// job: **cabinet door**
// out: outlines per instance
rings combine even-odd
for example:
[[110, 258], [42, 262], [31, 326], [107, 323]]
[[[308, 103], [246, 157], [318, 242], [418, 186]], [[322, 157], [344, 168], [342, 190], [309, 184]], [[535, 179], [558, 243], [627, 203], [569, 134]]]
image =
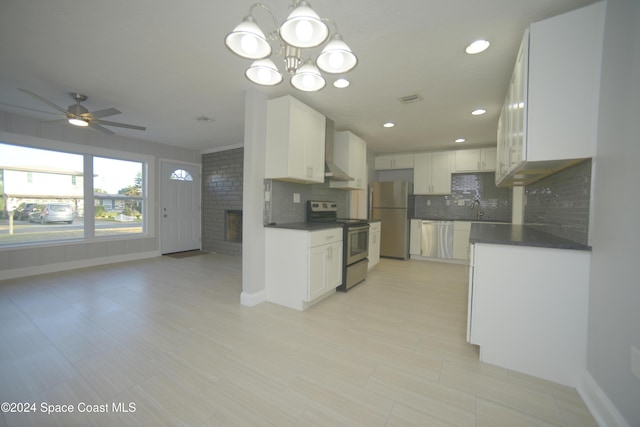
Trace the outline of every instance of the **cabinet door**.
[[369, 245], [369, 249], [368, 260], [369, 258], [368, 269], [373, 268], [377, 263], [378, 265], [380, 258], [380, 238], [381, 232], [378, 231], [370, 234]]
[[304, 147], [304, 159], [301, 159], [305, 169], [304, 175], [309, 181], [323, 183], [324, 179], [325, 147], [324, 143], [325, 139], [325, 117], [319, 113], [303, 105], [302, 108], [298, 106], [298, 112], [292, 124], [297, 136], [296, 143]]
[[469, 240], [470, 234], [470, 223], [468, 227], [464, 226], [460, 226], [456, 221], [454, 224], [453, 247], [453, 258], [466, 261], [469, 254], [469, 250], [470, 244]]
[[410, 227], [411, 227], [410, 234], [410, 255], [421, 255], [421, 230], [422, 220], [412, 219]]
[[319, 113], [292, 97], [286, 96], [268, 101], [267, 114], [267, 130], [265, 164], [265, 177], [268, 178], [307, 183], [324, 183], [324, 163], [325, 117]]
[[374, 166], [376, 170], [382, 170], [393, 169], [393, 156], [388, 156], [384, 155], [386, 156], [376, 156], [374, 162]]
[[481, 149], [472, 149], [470, 150], [459, 150], [455, 152], [455, 171], [458, 172], [476, 171], [481, 170]]
[[431, 181], [432, 183], [431, 194], [451, 194], [451, 174], [453, 170], [454, 152], [432, 152], [431, 171]]
[[412, 154], [400, 154], [394, 156], [394, 168], [397, 169], [409, 169], [414, 167], [414, 159]]
[[430, 194], [432, 184], [431, 175], [431, 154], [425, 153], [414, 154], [414, 195], [421, 195]]
[[330, 188], [337, 188], [359, 190], [365, 189], [367, 185], [366, 156], [366, 142], [354, 134], [348, 131], [336, 132], [334, 143], [334, 162], [350, 176], [355, 179], [348, 181], [330, 181]]
[[495, 171], [497, 163], [497, 148], [488, 148], [486, 149], [481, 149], [481, 166], [483, 171]]
[[400, 154], [396, 155], [385, 155], [376, 157], [374, 162], [376, 170], [397, 169], [410, 169], [414, 167], [414, 158], [413, 154]]
[[325, 271], [326, 275], [326, 280], [324, 290], [334, 289], [342, 284], [342, 273], [343, 253], [342, 255], [343, 247], [342, 242], [327, 245], [326, 253], [326, 267]]
[[308, 284], [308, 296], [307, 301], [311, 301], [325, 292], [325, 285], [327, 280], [326, 275], [326, 267], [328, 254], [327, 245], [323, 245], [321, 246], [313, 247], [309, 249], [309, 261]]

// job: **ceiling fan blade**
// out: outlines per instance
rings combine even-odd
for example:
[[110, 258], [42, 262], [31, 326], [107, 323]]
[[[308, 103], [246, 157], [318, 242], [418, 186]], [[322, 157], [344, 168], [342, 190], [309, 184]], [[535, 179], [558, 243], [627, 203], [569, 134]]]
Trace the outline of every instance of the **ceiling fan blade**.
[[0, 101], [0, 105], [3, 105], [8, 107], [31, 111], [34, 112], [47, 114], [54, 115], [59, 115], [59, 113], [30, 108], [18, 106], [18, 105], [9, 104], [1, 102]]
[[91, 122], [90, 121], [89, 126], [106, 134], [112, 135], [114, 132], [102, 126], [95, 122]]
[[42, 102], [63, 113], [66, 115], [69, 114], [67, 110], [57, 105], [38, 95], [28, 90], [20, 88], [17, 89], [29, 95], [38, 99]]
[[108, 109], [99, 110], [91, 112], [89, 112], [90, 117], [95, 118], [93, 119], [98, 119], [102, 117], [106, 117], [119, 114], [122, 112], [114, 108], [106, 108]]
[[98, 123], [104, 125], [109, 126], [113, 126], [131, 129], [138, 130], [146, 130], [146, 127], [121, 123], [108, 121], [99, 120]]

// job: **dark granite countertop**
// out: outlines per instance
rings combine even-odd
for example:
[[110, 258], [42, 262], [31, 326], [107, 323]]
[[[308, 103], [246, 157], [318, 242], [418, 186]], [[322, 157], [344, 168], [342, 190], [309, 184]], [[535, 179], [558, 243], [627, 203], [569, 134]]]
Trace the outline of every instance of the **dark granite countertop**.
[[471, 243], [483, 243], [509, 245], [541, 247], [561, 249], [582, 250], [590, 251], [592, 247], [549, 234], [533, 226], [508, 224], [472, 223], [469, 239]]
[[296, 223], [272, 223], [264, 225], [264, 227], [269, 228], [275, 228], [296, 230], [309, 231], [336, 228], [343, 228], [340, 224], [333, 223], [311, 222], [298, 222]]

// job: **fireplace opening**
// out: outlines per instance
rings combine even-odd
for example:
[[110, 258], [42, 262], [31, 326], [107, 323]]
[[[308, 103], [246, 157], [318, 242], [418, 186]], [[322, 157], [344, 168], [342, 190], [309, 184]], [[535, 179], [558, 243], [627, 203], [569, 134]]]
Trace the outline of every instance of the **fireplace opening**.
[[238, 243], [242, 243], [242, 210], [226, 210], [225, 213], [225, 241], [233, 242]]

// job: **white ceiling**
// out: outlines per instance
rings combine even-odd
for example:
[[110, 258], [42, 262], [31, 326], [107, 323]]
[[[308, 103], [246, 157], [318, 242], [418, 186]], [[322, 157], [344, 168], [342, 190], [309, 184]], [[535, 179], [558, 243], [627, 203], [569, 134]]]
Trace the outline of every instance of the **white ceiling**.
[[[56, 119], [55, 110], [16, 89], [25, 88], [65, 108], [73, 102], [68, 92], [79, 92], [89, 96], [84, 105], [91, 111], [113, 107], [123, 113], [104, 119], [148, 127], [146, 131], [109, 128], [120, 135], [204, 151], [243, 143], [244, 91], [253, 86], [243, 75], [250, 62], [234, 56], [224, 45], [223, 39], [248, 12], [253, 1], [187, 0], [1, 0], [0, 5], [0, 109], [46, 120]], [[289, 93], [335, 120], [337, 130], [349, 129], [367, 141], [371, 150], [381, 153], [461, 147], [452, 140], [463, 137], [469, 146], [494, 145], [498, 117], [523, 31], [530, 23], [589, 4], [594, 0], [309, 0], [318, 15], [332, 19], [360, 62], [348, 76], [352, 86], [341, 90], [332, 87], [332, 76], [323, 91], [310, 94], [292, 89], [287, 80], [275, 88], [260, 88], [271, 98]], [[487, 52], [472, 56], [462, 52], [467, 43], [481, 37], [493, 43]], [[281, 21], [285, 18], [291, 0], [265, 0]], [[254, 14], [265, 33], [273, 30], [272, 18], [259, 7]], [[421, 102], [402, 106], [397, 98], [417, 93], [424, 98]], [[479, 106], [489, 111], [483, 116], [470, 116], [470, 112]], [[195, 119], [204, 115], [215, 121], [205, 124]], [[384, 129], [382, 123], [394, 120], [396, 128]]]

